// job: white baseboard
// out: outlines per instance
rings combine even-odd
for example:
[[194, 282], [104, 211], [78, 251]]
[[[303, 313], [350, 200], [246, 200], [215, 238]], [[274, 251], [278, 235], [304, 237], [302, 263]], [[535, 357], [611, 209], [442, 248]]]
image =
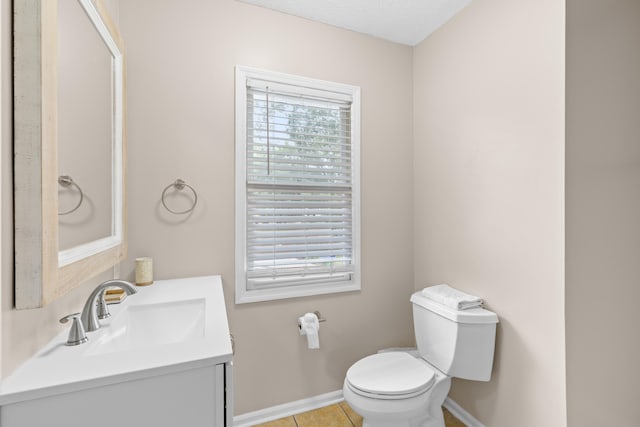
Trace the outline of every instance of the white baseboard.
[[[343, 401], [342, 389], [317, 396], [267, 408], [252, 412], [234, 416], [233, 423], [233, 427], [248, 427], [305, 412], [327, 406]], [[468, 427], [485, 427], [482, 423], [475, 418], [449, 397], [447, 397], [443, 405], [451, 413]]]
[[482, 423], [475, 418], [449, 397], [447, 397], [443, 405], [447, 410], [468, 427], [485, 427]]
[[343, 401], [342, 389], [336, 391], [327, 393], [309, 398], [267, 408], [233, 417], [233, 427], [248, 427], [305, 412], [334, 404]]

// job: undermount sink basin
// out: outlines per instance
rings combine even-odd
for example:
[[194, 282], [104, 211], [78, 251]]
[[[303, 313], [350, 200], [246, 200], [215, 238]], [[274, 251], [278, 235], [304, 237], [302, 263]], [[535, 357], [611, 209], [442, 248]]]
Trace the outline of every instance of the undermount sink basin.
[[205, 320], [206, 302], [204, 298], [179, 301], [133, 305], [127, 306], [117, 313], [109, 323], [102, 326], [98, 333], [93, 336], [94, 339], [89, 341], [86, 355], [97, 355], [165, 345], [203, 339], [205, 335]]

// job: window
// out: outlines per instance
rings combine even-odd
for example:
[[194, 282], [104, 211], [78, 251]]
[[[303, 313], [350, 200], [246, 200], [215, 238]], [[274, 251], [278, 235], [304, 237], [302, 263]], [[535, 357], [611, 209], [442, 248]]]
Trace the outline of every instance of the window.
[[350, 86], [238, 66], [236, 72], [236, 303], [242, 303], [355, 290], [360, 289], [359, 162], [359, 87]]

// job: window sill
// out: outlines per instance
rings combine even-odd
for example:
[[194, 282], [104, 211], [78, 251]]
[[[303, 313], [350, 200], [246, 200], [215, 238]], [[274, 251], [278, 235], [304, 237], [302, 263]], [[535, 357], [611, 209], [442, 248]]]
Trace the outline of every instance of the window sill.
[[321, 295], [337, 293], [359, 291], [361, 288], [359, 281], [355, 282], [341, 282], [329, 284], [319, 284], [298, 286], [282, 287], [269, 289], [249, 290], [245, 289], [241, 283], [240, 287], [236, 282], [236, 293], [235, 304], [241, 304], [266, 301]]

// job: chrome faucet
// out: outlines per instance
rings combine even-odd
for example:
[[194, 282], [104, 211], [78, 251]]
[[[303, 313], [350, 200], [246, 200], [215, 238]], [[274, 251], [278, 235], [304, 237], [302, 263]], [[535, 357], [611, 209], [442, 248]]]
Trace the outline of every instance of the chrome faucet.
[[117, 279], [106, 281], [97, 286], [89, 296], [85, 304], [80, 317], [82, 324], [87, 332], [91, 332], [101, 328], [98, 319], [105, 319], [111, 316], [110, 315], [104, 296], [105, 290], [109, 287], [115, 286], [121, 288], [129, 295], [137, 293], [137, 290], [133, 284], [127, 281]]

